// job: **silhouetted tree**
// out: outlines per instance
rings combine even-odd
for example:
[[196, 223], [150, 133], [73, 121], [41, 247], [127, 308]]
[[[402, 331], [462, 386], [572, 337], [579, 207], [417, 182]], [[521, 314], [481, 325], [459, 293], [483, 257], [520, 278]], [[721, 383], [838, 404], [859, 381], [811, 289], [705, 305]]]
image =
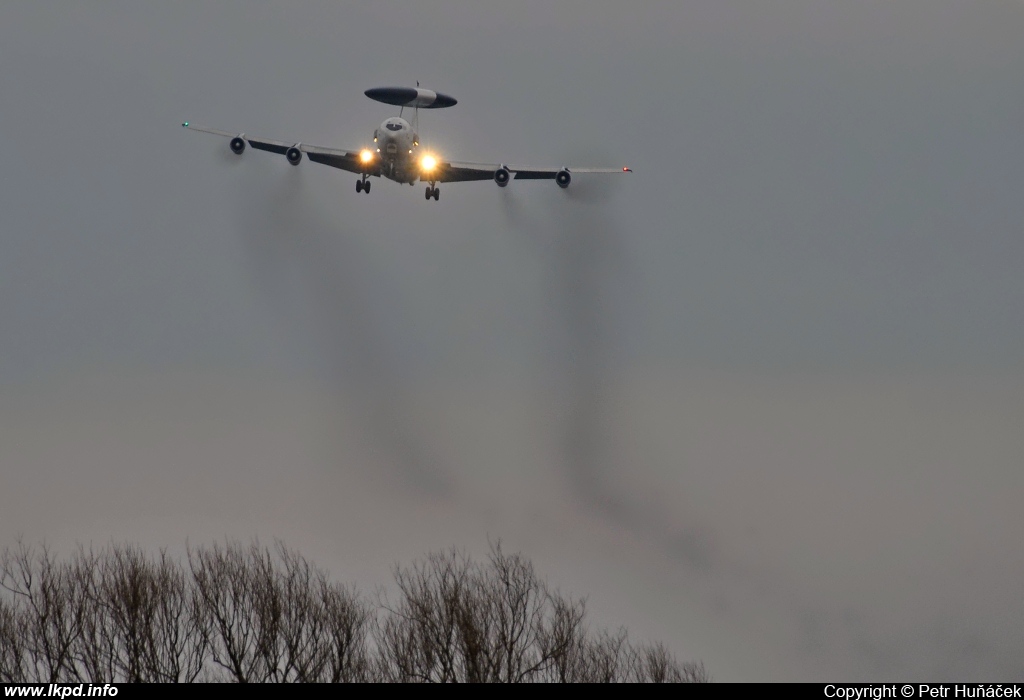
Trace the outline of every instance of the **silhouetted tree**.
[[0, 652], [0, 659], [17, 655], [17, 665], [0, 671], [4, 676], [16, 671], [29, 680], [39, 682], [82, 681], [86, 676], [86, 670], [79, 662], [75, 652], [83, 639], [83, 626], [88, 616], [87, 604], [88, 598], [83, 579], [94, 562], [82, 554], [61, 566], [45, 547], [38, 552], [22, 544], [12, 551], [6, 549], [0, 563], [3, 588], [10, 594], [11, 628], [19, 637], [13, 650]]
[[60, 562], [48, 549], [18, 545], [0, 557], [0, 682], [187, 682], [206, 679], [245, 682], [668, 682], [704, 682], [710, 680], [700, 663], [679, 663], [662, 644], [633, 646], [625, 632], [592, 631], [586, 624], [586, 603], [549, 588], [526, 559], [494, 545], [485, 561], [476, 561], [456, 550], [434, 553], [410, 566], [395, 568], [393, 591], [379, 592], [373, 605], [355, 591], [331, 582], [327, 574], [290, 548], [231, 543], [189, 549], [185, 566], [162, 551], [152, 558], [135, 546], [114, 545], [97, 553], [80, 548], [71, 558]]

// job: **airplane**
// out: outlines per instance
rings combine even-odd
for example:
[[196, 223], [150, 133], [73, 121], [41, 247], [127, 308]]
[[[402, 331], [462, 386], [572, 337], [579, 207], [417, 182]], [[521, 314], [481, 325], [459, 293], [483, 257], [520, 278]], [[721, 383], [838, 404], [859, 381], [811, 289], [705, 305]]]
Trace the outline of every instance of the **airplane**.
[[[436, 109], [454, 106], [458, 101], [446, 94], [418, 87], [382, 87], [366, 90], [364, 94], [375, 101], [400, 107], [399, 116], [386, 119], [373, 133], [373, 145], [358, 149], [339, 149], [314, 146], [300, 142], [289, 142], [249, 137], [244, 133], [235, 133], [197, 126], [186, 120], [181, 126], [197, 131], [229, 138], [229, 147], [234, 154], [241, 155], [248, 145], [255, 149], [283, 155], [292, 166], [300, 165], [304, 154], [311, 161], [355, 173], [362, 178], [356, 182], [356, 191], [370, 193], [372, 177], [384, 177], [399, 183], [413, 185], [418, 180], [427, 183], [425, 199], [438, 201], [440, 195], [437, 183], [492, 180], [500, 187], [506, 187], [512, 179], [537, 180], [553, 180], [561, 188], [568, 188], [574, 174], [609, 173], [631, 173], [631, 168], [567, 167], [522, 167], [497, 164], [454, 162], [421, 147], [418, 132], [418, 109]], [[406, 107], [415, 110], [412, 123], [402, 118]]]

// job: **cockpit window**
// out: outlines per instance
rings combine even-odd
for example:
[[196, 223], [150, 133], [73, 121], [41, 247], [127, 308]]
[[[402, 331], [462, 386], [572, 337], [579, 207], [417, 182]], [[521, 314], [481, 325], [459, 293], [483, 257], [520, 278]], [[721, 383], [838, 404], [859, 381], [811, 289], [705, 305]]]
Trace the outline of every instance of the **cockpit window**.
[[398, 131], [402, 130], [403, 126], [401, 123], [386, 123], [386, 128], [391, 131]]

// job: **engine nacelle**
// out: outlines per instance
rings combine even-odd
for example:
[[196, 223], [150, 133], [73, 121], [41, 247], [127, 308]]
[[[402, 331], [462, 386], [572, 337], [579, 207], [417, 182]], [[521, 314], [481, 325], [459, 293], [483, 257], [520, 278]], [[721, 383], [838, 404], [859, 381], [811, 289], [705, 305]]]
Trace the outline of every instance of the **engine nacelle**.
[[555, 180], [559, 187], [563, 188], [563, 189], [568, 187], [571, 181], [571, 175], [568, 169], [562, 169], [555, 175]]
[[300, 149], [300, 144], [296, 144], [286, 150], [285, 155], [289, 163], [294, 166], [298, 166], [302, 159], [302, 152]]
[[511, 173], [508, 167], [503, 165], [495, 171], [494, 180], [499, 187], [506, 187], [511, 179]]
[[232, 138], [229, 144], [231, 151], [237, 155], [241, 155], [244, 151], [246, 147], [246, 142], [244, 138], [244, 133]]

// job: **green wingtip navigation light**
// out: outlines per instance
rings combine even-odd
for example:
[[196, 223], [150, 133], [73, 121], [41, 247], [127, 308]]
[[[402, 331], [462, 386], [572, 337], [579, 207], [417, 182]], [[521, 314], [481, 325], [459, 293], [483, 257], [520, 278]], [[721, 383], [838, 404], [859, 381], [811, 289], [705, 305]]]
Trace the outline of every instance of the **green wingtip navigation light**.
[[186, 121], [182, 123], [183, 128], [184, 127], [188, 127], [189, 126], [189, 122]]

